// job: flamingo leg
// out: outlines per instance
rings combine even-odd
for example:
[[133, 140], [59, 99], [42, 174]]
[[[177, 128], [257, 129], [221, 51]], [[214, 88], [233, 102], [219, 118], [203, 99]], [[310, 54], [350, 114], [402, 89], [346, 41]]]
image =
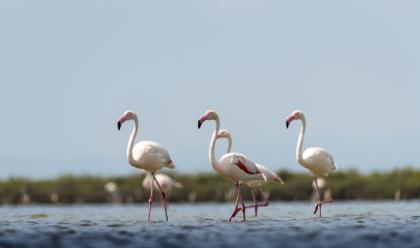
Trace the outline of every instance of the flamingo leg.
[[239, 194], [240, 198], [242, 207], [243, 219], [244, 223], [246, 220], [246, 209], [245, 204], [243, 199]]
[[[265, 207], [269, 205], [269, 196], [263, 196], [266, 195], [262, 190], [261, 187], [259, 190], [260, 192], [264, 198], [264, 202], [260, 203], [255, 203], [252, 205], [245, 206], [245, 208], [252, 208], [252, 207], [256, 208], [261, 207]], [[235, 217], [238, 212], [242, 210], [242, 208], [238, 208], [233, 214], [233, 217]], [[251, 187], [251, 191], [252, 193], [252, 189]]]
[[328, 200], [322, 200], [318, 185], [317, 181], [317, 177], [315, 177], [314, 182], [315, 180], [315, 185], [317, 196], [317, 202], [315, 207], [314, 214], [316, 214], [319, 208], [319, 217], [322, 217], [322, 204], [327, 203], [333, 202], [333, 200], [332, 198]]
[[[235, 207], [230, 218], [229, 217], [229, 222], [235, 217], [238, 211], [242, 210], [244, 219], [245, 222], [245, 205], [243, 200], [241, 196], [240, 195], [240, 184], [238, 183], [236, 184], [237, 190], [237, 196], [236, 200]], [[242, 208], [239, 208], [239, 201], [241, 201]]]
[[164, 204], [164, 208], [165, 212], [166, 221], [168, 221], [167, 207], [166, 196], [165, 192], [162, 189], [159, 183], [155, 177], [155, 175], [153, 172], [153, 178], [162, 194], [162, 200]]
[[259, 215], [258, 214], [258, 208], [256, 198], [255, 193], [253, 188], [250, 188], [252, 196], [254, 207], [255, 216]]
[[[151, 187], [151, 189], [149, 198], [148, 203], [149, 203], [148, 218], [148, 222], [150, 222], [151, 213], [151, 209], [153, 198], [153, 192], [154, 184], [154, 180], [152, 180]], [[152, 174], [154, 178], [154, 173], [152, 173]]]
[[263, 188], [259, 188], [259, 190], [264, 200], [262, 203], [257, 204], [259, 208], [260, 207], [267, 207], [269, 204], [269, 193], [265, 194], [262, 189]]

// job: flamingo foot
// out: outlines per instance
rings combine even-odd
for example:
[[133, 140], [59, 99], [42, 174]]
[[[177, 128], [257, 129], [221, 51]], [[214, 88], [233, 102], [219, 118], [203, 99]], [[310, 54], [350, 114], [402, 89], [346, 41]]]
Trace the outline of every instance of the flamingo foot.
[[[245, 209], [249, 208], [260, 207], [266, 207], [270, 204], [269, 203], [267, 200], [266, 202], [255, 204], [257, 205], [252, 204], [252, 205], [245, 206]], [[242, 211], [242, 207], [235, 209], [233, 213], [233, 217], [235, 217], [239, 211]]]
[[316, 214], [318, 210], [319, 206], [318, 202], [316, 205], [315, 203], [315, 208], [313, 212], [313, 214]]
[[239, 211], [242, 211], [243, 215], [243, 221], [246, 221], [246, 217], [245, 210], [247, 208], [254, 207], [254, 205], [246, 206], [245, 207], [244, 203], [242, 207], [236, 207], [233, 211], [231, 217], [230, 216], [229, 221], [230, 223], [232, 219], [236, 217], [236, 216]]
[[231, 222], [231, 220], [235, 217], [237, 213], [237, 212], [241, 209], [236, 207], [233, 211], [231, 216], [230, 217], [228, 221]]
[[243, 209], [241, 208], [235, 208], [233, 212], [231, 217], [229, 218], [231, 219], [235, 217], [236, 217], [237, 213]]
[[322, 217], [321, 211], [322, 207], [322, 204], [329, 203], [333, 202], [333, 199], [329, 199], [329, 200], [322, 201], [318, 201], [315, 206], [315, 208], [313, 214], [315, 215], [318, 211], [319, 209], [319, 217]]

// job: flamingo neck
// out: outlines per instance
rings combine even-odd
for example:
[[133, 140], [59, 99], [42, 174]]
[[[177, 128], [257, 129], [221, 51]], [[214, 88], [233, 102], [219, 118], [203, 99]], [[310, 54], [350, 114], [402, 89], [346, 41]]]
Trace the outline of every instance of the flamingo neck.
[[137, 135], [138, 129], [138, 121], [137, 117], [133, 117], [134, 127], [130, 135], [130, 136], [127, 148], [127, 156], [129, 164], [134, 165], [135, 163], [135, 161], [133, 155], [133, 148], [135, 139]]
[[304, 136], [306, 128], [306, 122], [305, 117], [302, 117], [301, 121], [302, 123], [300, 132], [298, 137], [298, 141], [296, 149], [296, 159], [302, 166], [306, 167], [305, 162], [303, 158], [303, 148]]
[[219, 133], [220, 123], [218, 118], [216, 118], [215, 121], [215, 129], [212, 135], [212, 138], [210, 143], [209, 152], [209, 159], [212, 166], [214, 170], [218, 173], [220, 173], [220, 171], [218, 163], [215, 158], [215, 147], [218, 131]]
[[227, 136], [228, 143], [227, 152], [225, 153], [230, 153], [232, 148], [232, 139], [230, 135]]

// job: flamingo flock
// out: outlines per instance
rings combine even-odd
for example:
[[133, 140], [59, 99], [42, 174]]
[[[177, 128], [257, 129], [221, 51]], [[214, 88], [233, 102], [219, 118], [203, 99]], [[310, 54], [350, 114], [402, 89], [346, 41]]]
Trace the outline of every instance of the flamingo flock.
[[[285, 183], [276, 173], [264, 166], [255, 162], [246, 155], [236, 152], [231, 152], [232, 144], [232, 138], [229, 132], [225, 129], [220, 129], [220, 118], [216, 111], [212, 110], [208, 110], [198, 118], [198, 128], [200, 129], [205, 122], [214, 122], [214, 130], [211, 136], [208, 154], [210, 164], [217, 174], [230, 180], [236, 186], [236, 201], [231, 214], [228, 220], [229, 222], [236, 217], [237, 213], [242, 212], [243, 221], [246, 221], [246, 208], [254, 208], [254, 215], [258, 216], [258, 207], [267, 207], [269, 203], [269, 196], [263, 192], [262, 186], [271, 182], [281, 184]], [[147, 173], [143, 183], [143, 187], [150, 190], [148, 214], [148, 221], [150, 222], [154, 188], [160, 191], [164, 208], [166, 221], [168, 221], [166, 192], [174, 188], [180, 188], [182, 185], [166, 175], [157, 172], [165, 167], [173, 170], [175, 166], [167, 150], [161, 145], [153, 141], [141, 141], [134, 145], [138, 130], [139, 122], [136, 114], [131, 111], [126, 111], [118, 120], [117, 125], [119, 131], [123, 123], [127, 121], [132, 121], [134, 125], [130, 135], [127, 147], [127, 159], [129, 164], [136, 168], [145, 170]], [[302, 111], [295, 111], [286, 118], [286, 127], [287, 129], [294, 120], [301, 120], [301, 128], [296, 149], [296, 159], [299, 164], [309, 170], [314, 178], [314, 183], [317, 198], [313, 214], [319, 213], [319, 217], [322, 217], [321, 211], [323, 203], [328, 203], [333, 201], [332, 197], [324, 200], [321, 196], [318, 183], [320, 177], [326, 176], [337, 168], [333, 158], [325, 149], [318, 147], [307, 148], [303, 153], [303, 146], [304, 136], [306, 129], [306, 120]], [[221, 158], [217, 160], [215, 154], [216, 141], [219, 139], [228, 139], [228, 147], [226, 152]], [[252, 205], [246, 205], [244, 199], [241, 194], [241, 185], [246, 185], [250, 189], [253, 201]], [[260, 192], [264, 201], [257, 204], [256, 189]]]

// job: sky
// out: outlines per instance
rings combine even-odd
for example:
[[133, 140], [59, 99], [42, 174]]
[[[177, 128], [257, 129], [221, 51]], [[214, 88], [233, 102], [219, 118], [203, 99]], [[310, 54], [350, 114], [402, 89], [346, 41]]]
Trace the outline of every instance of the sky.
[[[168, 149], [179, 173], [212, 172], [208, 159], [208, 148], [214, 123], [206, 122], [201, 129], [197, 129], [197, 118], [208, 109], [215, 109], [219, 114], [222, 128], [228, 129], [233, 137], [233, 149], [274, 170], [284, 169], [305, 172], [295, 161], [295, 148], [300, 125], [297, 121], [286, 130], [284, 120], [295, 109], [303, 110], [308, 121], [304, 147], [319, 146], [326, 148], [334, 157], [340, 170], [354, 168], [364, 172], [389, 170], [409, 165], [420, 169], [420, 99], [420, 14], [420, 3], [416, 1], [325, 1], [212, 0], [204, 1], [42, 1], [36, 1], [1, 1], [0, 6], [0, 178], [17, 177], [48, 178], [65, 174], [109, 176], [139, 173], [127, 163], [126, 148], [132, 124], [127, 122], [119, 132], [115, 122], [125, 110], [135, 111], [139, 115], [140, 131], [137, 140], [155, 140]], [[218, 142], [217, 153], [220, 157], [226, 147], [226, 142]]]

